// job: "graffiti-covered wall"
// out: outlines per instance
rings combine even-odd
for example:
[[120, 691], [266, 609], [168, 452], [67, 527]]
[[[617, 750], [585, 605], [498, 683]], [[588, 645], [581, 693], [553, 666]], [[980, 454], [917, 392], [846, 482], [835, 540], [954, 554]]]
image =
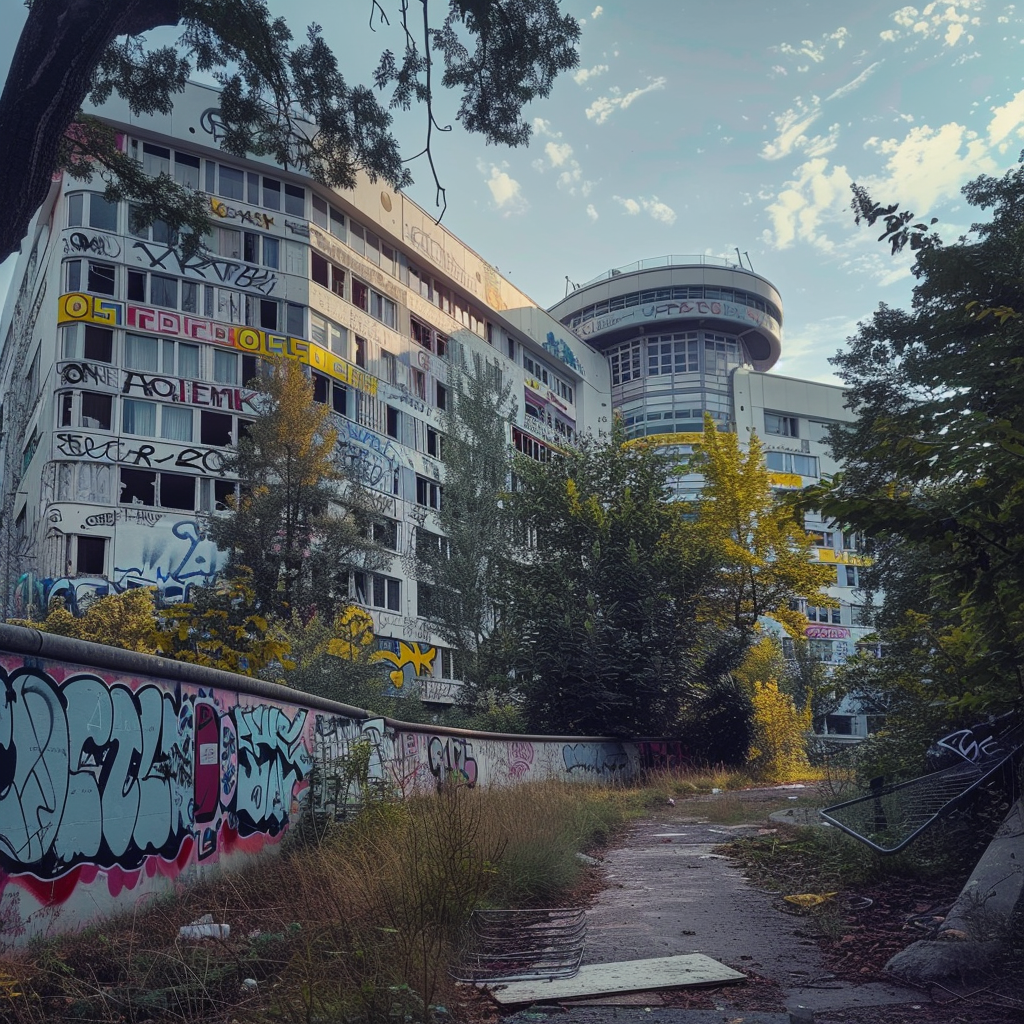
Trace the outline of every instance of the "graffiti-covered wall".
[[[441, 779], [476, 787], [554, 778], [627, 777], [654, 754], [664, 760], [657, 745], [590, 739], [508, 736], [437, 729], [370, 717], [366, 712], [253, 679], [0, 624], [0, 925], [9, 941], [54, 925], [69, 928], [201, 875], [208, 866], [228, 867], [244, 858], [272, 850], [309, 803], [339, 817], [363, 795], [329, 770], [359, 740], [371, 745], [369, 783], [405, 795], [433, 790]], [[311, 794], [311, 768], [326, 765], [324, 777]]]

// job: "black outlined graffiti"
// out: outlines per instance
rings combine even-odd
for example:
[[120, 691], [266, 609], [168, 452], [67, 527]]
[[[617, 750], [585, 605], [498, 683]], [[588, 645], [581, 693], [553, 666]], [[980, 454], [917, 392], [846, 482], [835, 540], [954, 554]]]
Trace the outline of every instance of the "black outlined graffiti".
[[[223, 814], [244, 835], [278, 835], [291, 819], [296, 787], [308, 777], [312, 762], [302, 737], [308, 711], [300, 709], [290, 714], [277, 705], [237, 706], [224, 713], [207, 700], [150, 684], [134, 690], [122, 683], [109, 684], [94, 674], [75, 675], [60, 684], [40, 669], [23, 667], [9, 673], [0, 667], [0, 866], [13, 873], [27, 872], [41, 879], [55, 879], [81, 863], [108, 869], [136, 870], [153, 854], [172, 861], [197, 827]], [[209, 769], [216, 763], [218, 785], [211, 795]]]
[[61, 364], [59, 369], [61, 385], [73, 386], [78, 384], [99, 385], [110, 387], [117, 387], [119, 371], [115, 367], [105, 364], [100, 364], [71, 362]]
[[120, 257], [122, 250], [116, 237], [104, 234], [88, 235], [84, 232], [76, 231], [65, 236], [63, 249], [65, 255], [72, 253], [78, 253], [98, 255], [113, 259]]
[[220, 257], [209, 255], [196, 255], [186, 259], [175, 247], [157, 246], [139, 240], [132, 247], [141, 251], [148, 261], [149, 268], [180, 273], [185, 276], [197, 277], [205, 281], [213, 281], [246, 290], [256, 291], [265, 295], [272, 294], [278, 282], [277, 274], [266, 268], [253, 266]]

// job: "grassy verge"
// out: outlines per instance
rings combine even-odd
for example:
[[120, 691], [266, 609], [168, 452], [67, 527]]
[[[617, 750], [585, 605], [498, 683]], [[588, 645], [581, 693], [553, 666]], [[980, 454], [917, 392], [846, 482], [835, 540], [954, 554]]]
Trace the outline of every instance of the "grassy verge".
[[[0, 1019], [15, 1024], [223, 1020], [292, 1024], [457, 1020], [466, 1015], [446, 971], [456, 954], [469, 915], [475, 908], [557, 905], [569, 897], [587, 869], [577, 854], [604, 846], [622, 824], [674, 796], [707, 793], [744, 780], [720, 774], [665, 773], [643, 788], [547, 783], [478, 792], [449, 786], [440, 795], [371, 805], [351, 822], [318, 832], [315, 842], [291, 842], [276, 856], [256, 858], [245, 869], [212, 878], [85, 931], [33, 942], [26, 950], [9, 950], [0, 961]], [[230, 936], [197, 942], [180, 939], [179, 928], [206, 915], [230, 927]]]

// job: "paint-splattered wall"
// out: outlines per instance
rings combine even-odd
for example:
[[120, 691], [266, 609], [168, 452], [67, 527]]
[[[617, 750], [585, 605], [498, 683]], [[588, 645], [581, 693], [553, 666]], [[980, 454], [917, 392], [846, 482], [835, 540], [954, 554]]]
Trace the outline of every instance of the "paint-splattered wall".
[[[9, 940], [50, 927], [69, 928], [201, 875], [208, 865], [222, 866], [274, 848], [310, 801], [311, 767], [344, 759], [355, 741], [370, 743], [369, 784], [403, 794], [433, 790], [441, 779], [472, 786], [503, 785], [545, 778], [626, 777], [651, 759], [651, 745], [608, 740], [507, 737], [435, 729], [368, 717], [364, 712], [251, 679], [0, 625], [0, 926]], [[311, 802], [338, 816], [363, 796], [351, 782], [332, 776], [329, 767]]]

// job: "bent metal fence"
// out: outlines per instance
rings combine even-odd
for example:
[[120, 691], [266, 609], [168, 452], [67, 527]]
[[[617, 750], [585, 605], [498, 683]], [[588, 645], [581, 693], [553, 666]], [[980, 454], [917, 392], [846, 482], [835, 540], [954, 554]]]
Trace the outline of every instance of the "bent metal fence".
[[872, 780], [869, 794], [824, 808], [819, 813], [824, 820], [883, 854], [894, 854], [903, 849], [923, 832], [967, 801], [983, 786], [1016, 762], [1024, 752], [1024, 725], [1017, 716], [1006, 715], [992, 722], [956, 731], [938, 740], [929, 751], [929, 758], [937, 764], [939, 770], [908, 781], [885, 784], [883, 779]]

